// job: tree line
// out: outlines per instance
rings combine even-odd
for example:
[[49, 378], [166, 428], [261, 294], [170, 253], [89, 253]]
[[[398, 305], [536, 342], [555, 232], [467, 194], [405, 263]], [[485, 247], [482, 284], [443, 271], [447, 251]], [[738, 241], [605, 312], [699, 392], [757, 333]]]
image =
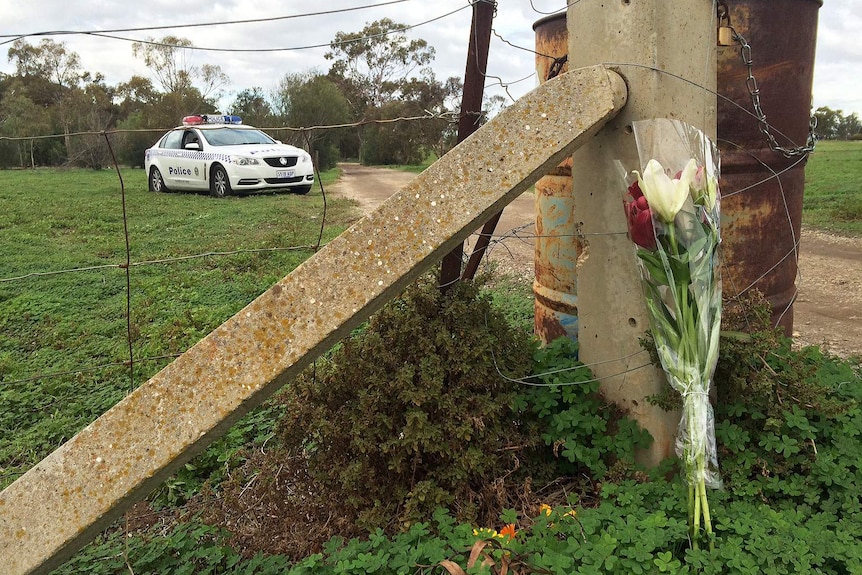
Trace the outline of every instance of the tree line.
[[817, 124], [815, 130], [815, 134], [818, 139], [833, 140], [862, 140], [862, 123], [856, 112], [846, 115], [840, 110], [833, 110], [825, 106], [816, 109], [814, 114]]
[[[100, 169], [111, 164], [110, 152], [101, 133], [108, 131], [116, 157], [123, 165], [142, 166], [145, 149], [151, 146], [166, 128], [174, 127], [184, 115], [210, 113], [237, 114], [245, 123], [261, 127], [278, 139], [309, 150], [324, 170], [342, 159], [356, 159], [369, 164], [417, 164], [430, 154], [443, 155], [455, 142], [462, 83], [456, 76], [438, 81], [431, 66], [436, 51], [423, 40], [406, 38], [403, 25], [386, 18], [372, 22], [357, 32], [337, 32], [325, 57], [332, 64], [326, 73], [310, 70], [287, 73], [269, 90], [256, 86], [240, 90], [225, 110], [218, 107], [231, 80], [217, 64], [190, 65], [183, 56], [194, 46], [188, 39], [172, 36], [132, 43], [133, 56], [142, 59], [149, 71], [149, 78], [136, 75], [114, 86], [106, 84], [104, 75], [83, 70], [77, 53], [69, 51], [64, 43], [45, 38], [35, 45], [24, 39], [16, 40], [8, 50], [8, 61], [15, 64], [15, 74], [0, 74], [0, 137], [0, 168], [48, 166], [83, 166]], [[487, 100], [485, 110], [502, 107], [504, 100], [499, 96]]]

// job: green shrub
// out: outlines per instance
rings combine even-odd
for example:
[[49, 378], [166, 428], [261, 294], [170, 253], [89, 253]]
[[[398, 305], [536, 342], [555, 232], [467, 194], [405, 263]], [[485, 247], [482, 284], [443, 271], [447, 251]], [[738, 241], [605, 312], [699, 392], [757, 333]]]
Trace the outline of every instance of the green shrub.
[[515, 409], [518, 389], [501, 374], [517, 378], [526, 375], [534, 347], [529, 334], [511, 328], [473, 284], [461, 283], [442, 294], [431, 274], [418, 281], [371, 319], [366, 329], [345, 340], [332, 356], [289, 386], [282, 397], [286, 414], [279, 437], [289, 454], [305, 458], [315, 491], [338, 501], [341, 513], [355, 514], [360, 525], [371, 528], [410, 523], [426, 517], [438, 506], [455, 506], [461, 519], [476, 519], [489, 509], [498, 509], [496, 483], [519, 467], [519, 459], [538, 441]]

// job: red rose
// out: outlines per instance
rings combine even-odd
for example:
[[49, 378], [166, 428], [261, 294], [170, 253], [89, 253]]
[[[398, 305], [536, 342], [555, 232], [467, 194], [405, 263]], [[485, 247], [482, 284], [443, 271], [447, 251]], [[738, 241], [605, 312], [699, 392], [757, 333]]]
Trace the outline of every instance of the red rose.
[[629, 234], [630, 239], [639, 246], [645, 249], [652, 250], [656, 249], [656, 241], [653, 227], [652, 214], [646, 199], [640, 189], [637, 180], [627, 189], [632, 200], [625, 205]]

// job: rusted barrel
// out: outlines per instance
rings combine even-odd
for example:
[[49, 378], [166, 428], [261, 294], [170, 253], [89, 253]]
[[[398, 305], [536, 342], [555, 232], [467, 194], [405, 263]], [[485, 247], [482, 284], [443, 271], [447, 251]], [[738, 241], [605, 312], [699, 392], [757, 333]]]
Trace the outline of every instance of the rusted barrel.
[[797, 258], [803, 199], [805, 156], [787, 158], [781, 153], [772, 150], [756, 119], [749, 113], [753, 110], [751, 90], [756, 88], [771, 132], [780, 146], [791, 148], [805, 145], [808, 136], [817, 22], [821, 0], [726, 0], [731, 26], [749, 43], [754, 81], [749, 80], [749, 69], [742, 61], [740, 43], [718, 48], [718, 142], [721, 155], [722, 231], [724, 259], [723, 289], [726, 300], [754, 287], [765, 295], [773, 309], [773, 323], [782, 326], [788, 335], [792, 332], [793, 316], [792, 305], [796, 295]]
[[[755, 80], [749, 80], [749, 69], [742, 59], [740, 43], [717, 47], [718, 122], [717, 131], [721, 160], [723, 271], [724, 299], [731, 299], [753, 288], [762, 292], [771, 304], [773, 323], [782, 327], [789, 336], [792, 331], [798, 253], [804, 185], [805, 156], [788, 157], [771, 149], [753, 110], [751, 89], [759, 90], [760, 105], [778, 145], [789, 149], [804, 145], [808, 137], [818, 12], [823, 0], [725, 0], [730, 24], [750, 45], [745, 54], [753, 63], [751, 70]], [[571, 194], [571, 163], [566, 162], [536, 184], [536, 224], [535, 333], [545, 342], [562, 335], [577, 337], [576, 261], [580, 250]], [[555, 59], [567, 53], [566, 14], [559, 14], [538, 20], [533, 26], [536, 36], [536, 69], [540, 82], [548, 78]]]
[[[577, 234], [572, 187], [571, 158], [555, 168], [552, 172], [538, 180], [535, 186], [536, 237], [535, 248], [535, 277], [533, 288], [535, 299], [535, 333], [545, 344], [563, 335], [576, 340], [578, 331], [577, 318], [576, 263], [580, 250], [576, 240]], [[541, 19], [534, 23], [536, 60], [536, 70], [540, 83], [563, 72], [567, 69], [563, 59], [567, 53], [567, 41], [566, 14], [562, 13]]]

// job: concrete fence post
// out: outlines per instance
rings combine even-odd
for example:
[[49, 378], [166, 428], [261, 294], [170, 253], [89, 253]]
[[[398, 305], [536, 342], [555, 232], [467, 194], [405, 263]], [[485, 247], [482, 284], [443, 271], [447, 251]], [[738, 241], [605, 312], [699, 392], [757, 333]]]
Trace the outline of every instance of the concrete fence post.
[[649, 327], [634, 250], [625, 233], [627, 228], [622, 205], [625, 187], [612, 168], [614, 160], [620, 160], [629, 169], [640, 169], [631, 126], [633, 121], [651, 118], [675, 118], [697, 127], [714, 140], [716, 133], [716, 25], [712, 2], [701, 0], [610, 0], [602, 2], [571, 2], [567, 11], [569, 65], [572, 69], [605, 62], [625, 79], [630, 94], [626, 108], [597, 136], [573, 155], [573, 190], [576, 218], [583, 232], [577, 272], [580, 360], [593, 365], [594, 374], [601, 379], [604, 396], [628, 411], [656, 439], [650, 451], [639, 455], [644, 463], [656, 463], [672, 453], [679, 413], [668, 413], [648, 403], [647, 398], [664, 387], [664, 374], [651, 366], [638, 341]]

